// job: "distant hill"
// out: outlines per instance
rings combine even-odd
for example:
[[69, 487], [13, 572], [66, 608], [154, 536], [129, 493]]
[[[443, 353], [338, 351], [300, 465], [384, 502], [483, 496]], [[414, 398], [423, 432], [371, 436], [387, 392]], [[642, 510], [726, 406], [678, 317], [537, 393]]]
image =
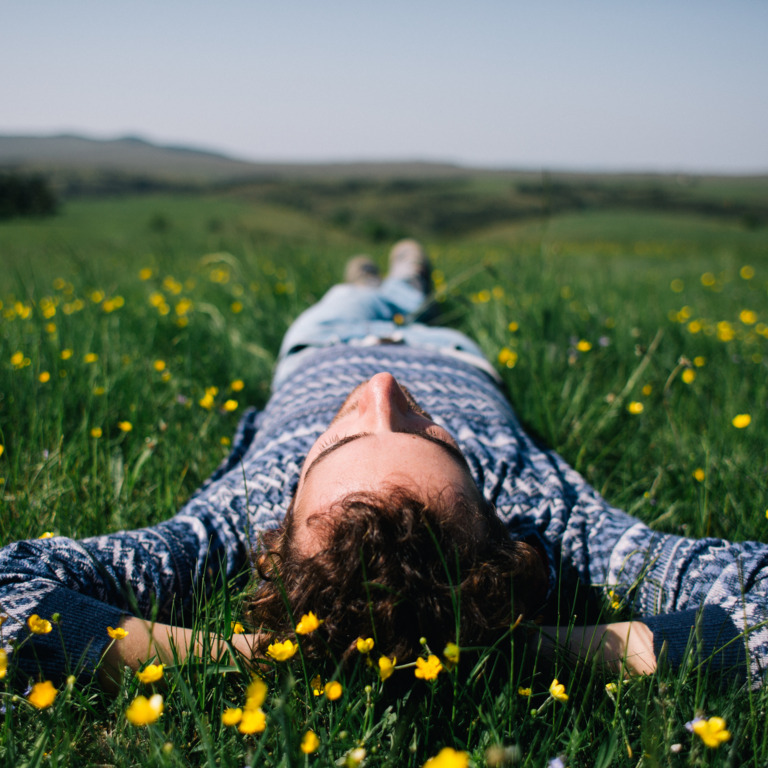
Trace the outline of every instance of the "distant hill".
[[143, 178], [146, 182], [200, 185], [216, 184], [269, 177], [294, 178], [302, 177], [325, 178], [433, 178], [469, 174], [470, 170], [447, 164], [414, 162], [289, 164], [285, 163], [257, 163], [245, 161], [217, 153], [183, 146], [161, 146], [137, 137], [125, 137], [114, 139], [93, 139], [75, 135], [37, 136], [0, 136], [0, 169], [42, 173], [60, 186], [66, 186], [78, 180], [84, 184], [107, 178], [128, 180]]

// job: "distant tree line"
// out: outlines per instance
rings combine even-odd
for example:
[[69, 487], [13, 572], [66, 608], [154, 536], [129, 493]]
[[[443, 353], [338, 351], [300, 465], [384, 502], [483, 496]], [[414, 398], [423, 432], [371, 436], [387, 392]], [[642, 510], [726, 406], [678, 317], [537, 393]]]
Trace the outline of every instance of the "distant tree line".
[[58, 199], [45, 178], [39, 175], [27, 175], [7, 172], [0, 174], [0, 221], [20, 217], [44, 217], [56, 214], [58, 207]]

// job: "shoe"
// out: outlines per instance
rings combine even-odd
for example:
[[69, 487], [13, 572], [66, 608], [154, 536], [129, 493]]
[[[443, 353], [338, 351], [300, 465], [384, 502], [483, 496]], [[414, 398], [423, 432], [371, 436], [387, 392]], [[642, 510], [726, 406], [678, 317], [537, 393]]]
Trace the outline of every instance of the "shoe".
[[355, 285], [375, 287], [381, 284], [381, 278], [378, 266], [372, 260], [368, 255], [358, 255], [349, 259], [346, 264], [344, 274], [344, 282]]
[[411, 239], [403, 239], [394, 244], [389, 255], [389, 277], [406, 281], [426, 295], [430, 293], [432, 286], [431, 274], [432, 270], [431, 264], [422, 245], [418, 241]]

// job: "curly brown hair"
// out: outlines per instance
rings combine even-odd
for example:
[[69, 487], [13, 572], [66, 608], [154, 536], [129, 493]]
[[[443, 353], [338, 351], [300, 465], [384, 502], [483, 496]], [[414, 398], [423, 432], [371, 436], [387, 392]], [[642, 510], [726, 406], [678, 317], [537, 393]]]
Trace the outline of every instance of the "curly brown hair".
[[249, 602], [250, 615], [254, 625], [263, 629], [261, 652], [276, 638], [295, 637], [295, 624], [303, 614], [314, 611], [323, 622], [317, 632], [300, 637], [303, 653], [344, 663], [350, 660], [358, 637], [374, 637], [379, 652], [405, 664], [423, 653], [420, 639], [425, 637], [431, 649], [439, 654], [449, 641], [464, 647], [492, 644], [520, 616], [529, 617], [542, 603], [546, 589], [546, 571], [538, 552], [527, 543], [512, 540], [494, 509], [480, 497], [469, 498], [451, 493], [426, 503], [402, 488], [392, 487], [383, 495], [356, 493], [346, 496], [315, 523], [323, 540], [319, 553], [302, 557], [293, 542], [293, 504], [281, 528], [264, 533], [257, 568], [263, 581]]

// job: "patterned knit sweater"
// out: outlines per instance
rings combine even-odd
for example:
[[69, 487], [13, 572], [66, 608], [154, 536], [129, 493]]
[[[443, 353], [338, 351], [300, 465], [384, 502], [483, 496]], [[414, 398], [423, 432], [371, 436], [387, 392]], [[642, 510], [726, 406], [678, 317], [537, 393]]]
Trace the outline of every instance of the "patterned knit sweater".
[[[389, 371], [411, 391], [418, 402], [456, 438], [478, 486], [493, 504], [513, 537], [538, 540], [548, 560], [551, 593], [566, 593], [577, 583], [613, 593], [631, 605], [653, 630], [656, 652], [673, 664], [682, 664], [693, 629], [700, 659], [711, 660], [714, 667], [733, 670], [759, 686], [768, 655], [767, 605], [768, 546], [754, 543], [730, 544], [720, 540], [692, 540], [658, 533], [609, 504], [556, 454], [538, 446], [523, 430], [505, 397], [491, 377], [475, 366], [440, 353], [400, 345], [358, 346], [340, 345], [319, 349], [275, 392], [262, 412], [250, 411], [241, 420], [230, 457], [172, 519], [147, 528], [81, 540], [62, 537], [17, 542], [0, 550], [0, 605], [9, 618], [2, 627], [3, 644], [27, 674], [55, 678], [70, 672], [91, 675], [108, 640], [105, 628], [131, 613], [167, 622], [184, 623], [200, 600], [222, 584], [242, 583], [261, 531], [279, 526], [295, 488], [304, 456], [353, 388], [379, 371]], [[31, 637], [25, 622], [33, 612], [45, 618], [60, 615], [55, 631]]]

